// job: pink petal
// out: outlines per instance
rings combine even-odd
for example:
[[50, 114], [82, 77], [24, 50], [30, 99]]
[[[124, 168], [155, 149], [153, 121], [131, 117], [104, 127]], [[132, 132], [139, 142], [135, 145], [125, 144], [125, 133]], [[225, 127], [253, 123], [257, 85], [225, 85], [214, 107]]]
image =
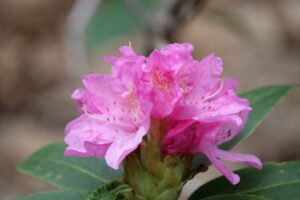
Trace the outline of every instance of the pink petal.
[[178, 101], [182, 95], [180, 90], [178, 81], [176, 77], [178, 72], [178, 69], [182, 67], [184, 63], [177, 62], [170, 56], [165, 55], [160, 52], [156, 50], [152, 52], [147, 60], [145, 72], [146, 72], [145, 79], [148, 80], [148, 87], [150, 87], [152, 91], [151, 94], [152, 98], [153, 106], [152, 116], [157, 119], [166, 117], [171, 114], [175, 105]]
[[128, 85], [133, 82], [138, 81], [134, 79], [138, 79], [143, 65], [146, 57], [137, 55], [131, 47], [127, 46], [123, 46], [119, 48], [119, 51], [121, 55], [120, 57], [110, 56], [105, 57], [106, 62], [111, 64], [112, 66], [112, 76], [119, 78], [120, 78], [125, 85]]
[[216, 149], [214, 152], [214, 155], [219, 158], [222, 159], [232, 162], [241, 162], [249, 165], [258, 169], [260, 169], [262, 168], [262, 164], [260, 160], [255, 156], [246, 154], [239, 153], [235, 153], [226, 151], [220, 149]]
[[206, 94], [212, 93], [218, 89], [220, 85], [222, 73], [223, 71], [223, 62], [221, 58], [217, 57], [213, 54], [207, 56], [201, 60], [197, 66], [197, 79], [195, 83], [195, 88], [194, 90], [195, 94], [190, 94], [200, 100], [203, 95], [208, 95]]
[[222, 85], [221, 77], [223, 68], [222, 60], [212, 54], [203, 59], [199, 62], [193, 61], [189, 61], [187, 66], [185, 62], [185, 67], [181, 69], [180, 74], [180, 84], [182, 89], [185, 94], [181, 101], [179, 106], [173, 115], [174, 119], [183, 120], [190, 119], [194, 117], [198, 114], [202, 112], [205, 105], [204, 99], [218, 91]]
[[181, 59], [188, 58], [192, 58], [191, 52], [193, 51], [193, 46], [191, 44], [187, 43], [180, 44], [176, 43], [172, 44], [170, 44], [165, 46], [165, 47], [161, 49], [161, 53], [165, 55], [169, 55], [179, 57], [183, 58]]
[[232, 172], [227, 166], [223, 164], [220, 160], [221, 159], [232, 162], [240, 162], [245, 163], [258, 169], [261, 169], [262, 165], [261, 161], [256, 157], [252, 155], [243, 154], [239, 153], [234, 153], [226, 151], [220, 149], [215, 146], [211, 145], [209, 148], [209, 146], [205, 147], [201, 147], [201, 152], [208, 157], [208, 158], [215, 167], [234, 185], [238, 183], [240, 179], [239, 176]]
[[[201, 108], [201, 113], [199, 110], [199, 114], [195, 117], [200, 120], [200, 121], [213, 119], [218, 120], [218, 118], [222, 119], [223, 116], [227, 117], [231, 115], [236, 115], [236, 117], [240, 117], [240, 112], [246, 112], [248, 113], [250, 109], [248, 100], [244, 99], [241, 98], [236, 95], [235, 89], [236, 85], [236, 81], [235, 81], [231, 79], [225, 79], [223, 88], [221, 92], [209, 101], [205, 102], [204, 102]], [[236, 122], [238, 126], [239, 125], [243, 122], [237, 118]]]
[[90, 156], [98, 157], [99, 158], [103, 158], [105, 155], [107, 151], [111, 144], [111, 143], [102, 144], [98, 144], [90, 142], [86, 142], [85, 141], [84, 146], [86, 150], [86, 151], [90, 153]]
[[230, 182], [234, 185], [238, 184], [240, 180], [240, 177], [236, 174], [234, 173], [225, 165], [211, 153], [207, 153], [209, 152], [205, 153], [205, 154], [211, 162], [216, 169], [220, 171]]
[[145, 128], [140, 128], [134, 137], [134, 135], [122, 137], [120, 137], [114, 141], [110, 147], [108, 149], [105, 156], [105, 159], [108, 165], [114, 169], [118, 169], [121, 163], [128, 154], [129, 154], [137, 148], [142, 141], [143, 136], [147, 134], [147, 130], [143, 129]]
[[118, 79], [108, 75], [94, 74], [89, 74], [84, 76], [83, 83], [86, 89], [90, 91], [91, 93], [96, 94], [102, 97], [103, 98], [108, 98], [121, 93], [125, 90], [125, 88], [121, 81]]
[[[102, 148], [107, 149], [105, 146], [115, 137], [110, 133], [113, 131], [110, 131], [105, 134], [100, 135], [101, 131], [105, 131], [106, 130], [101, 121], [91, 118], [85, 115], [81, 115], [81, 116], [73, 120], [67, 124], [65, 131], [65, 143], [69, 145], [66, 150], [65, 155], [76, 156], [92, 156], [96, 153], [89, 151], [92, 149], [86, 149], [86, 143], [94, 143], [98, 145], [98, 148]], [[104, 151], [106, 150], [101, 150]]]

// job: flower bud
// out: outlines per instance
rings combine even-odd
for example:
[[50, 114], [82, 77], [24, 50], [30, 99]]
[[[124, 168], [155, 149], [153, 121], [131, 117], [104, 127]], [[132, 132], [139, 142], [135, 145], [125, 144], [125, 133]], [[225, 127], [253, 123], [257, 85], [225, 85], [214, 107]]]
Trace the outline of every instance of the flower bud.
[[179, 197], [182, 187], [182, 183], [187, 163], [187, 159], [176, 156], [165, 155], [161, 152], [160, 143], [158, 140], [147, 140], [149, 141], [144, 141], [139, 149], [127, 157], [124, 164], [125, 176], [124, 181], [133, 188], [131, 194], [127, 194], [126, 198], [131, 200], [134, 199], [157, 200], [175, 200]]

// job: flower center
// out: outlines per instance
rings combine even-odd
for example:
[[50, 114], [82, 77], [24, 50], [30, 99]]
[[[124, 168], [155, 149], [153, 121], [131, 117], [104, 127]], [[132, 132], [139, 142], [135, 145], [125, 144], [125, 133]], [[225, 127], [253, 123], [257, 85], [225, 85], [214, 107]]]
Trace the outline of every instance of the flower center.
[[139, 105], [137, 99], [136, 90], [134, 86], [130, 86], [128, 90], [129, 91], [124, 92], [121, 96], [124, 98], [125, 98], [129, 105], [129, 107], [133, 109], [134, 110], [139, 110]]
[[168, 93], [169, 88], [172, 86], [173, 82], [173, 77], [169, 74], [171, 73], [163, 72], [156, 67], [155, 66], [151, 73], [153, 86], [155, 90], [156, 90], [160, 91], [164, 93]]

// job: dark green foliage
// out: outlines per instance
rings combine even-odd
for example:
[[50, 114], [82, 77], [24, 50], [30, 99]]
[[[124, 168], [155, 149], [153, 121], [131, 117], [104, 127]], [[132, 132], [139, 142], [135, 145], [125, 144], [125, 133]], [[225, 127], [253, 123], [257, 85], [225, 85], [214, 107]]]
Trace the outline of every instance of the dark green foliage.
[[[227, 200], [226, 196], [233, 197], [237, 195], [250, 195], [249, 200], [253, 197], [258, 197], [253, 199], [288, 200], [299, 200], [300, 196], [300, 161], [295, 162], [290, 162], [279, 164], [273, 163], [265, 164], [262, 170], [258, 171], [258, 170], [252, 168], [248, 168], [236, 171], [237, 174], [241, 177], [241, 181], [238, 185], [234, 185], [230, 184], [228, 180], [224, 177], [220, 177], [211, 181], [197, 189], [191, 196], [188, 200], [200, 200], [219, 199], [222, 197]], [[227, 198], [230, 199], [236, 199], [234, 198]]]

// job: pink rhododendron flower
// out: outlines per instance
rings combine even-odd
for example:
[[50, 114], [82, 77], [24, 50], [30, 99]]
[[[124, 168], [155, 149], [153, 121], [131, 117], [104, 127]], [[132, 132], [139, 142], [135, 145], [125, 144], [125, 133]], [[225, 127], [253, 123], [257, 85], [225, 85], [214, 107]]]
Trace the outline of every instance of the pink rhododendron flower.
[[143, 57], [136, 56], [130, 47], [124, 47], [120, 49], [122, 56], [120, 59], [115, 58], [111, 58], [114, 69], [112, 75], [104, 75], [94, 74], [86, 75], [83, 80], [84, 87], [75, 91], [72, 96], [81, 112], [81, 116], [69, 123], [66, 128], [65, 142], [69, 145], [65, 151], [65, 155], [72, 156], [88, 156], [105, 157], [106, 161], [112, 168], [117, 169], [124, 158], [130, 153], [136, 149], [141, 142], [144, 135], [148, 132], [150, 123], [150, 112], [152, 107], [152, 103], [140, 98], [138, 91], [137, 77], [136, 76], [141, 67]]
[[[148, 133], [151, 119], [153, 120], [153, 126], [159, 126], [160, 122], [165, 125], [163, 134], [162, 149], [166, 154], [179, 155], [205, 155], [218, 170], [225, 175], [231, 183], [235, 184], [239, 183], [239, 177], [228, 169], [220, 160], [221, 159], [233, 162], [243, 162], [257, 168], [261, 168], [261, 162], [255, 156], [229, 152], [219, 149], [218, 145], [230, 140], [240, 133], [246, 122], [250, 109], [248, 100], [238, 97], [235, 92], [237, 83], [234, 79], [222, 78], [223, 68], [221, 59], [212, 54], [199, 61], [193, 59], [191, 53], [193, 49], [192, 44], [171, 44], [160, 50], [155, 50], [147, 57], [137, 55], [128, 45], [120, 48], [121, 57], [108, 56], [105, 60], [113, 66], [111, 75], [92, 74], [85, 76], [83, 80], [84, 88], [77, 89], [71, 97], [75, 100], [81, 116], [67, 124], [65, 140], [68, 146], [64, 154], [74, 156], [89, 156], [104, 157], [110, 167], [117, 169], [126, 156], [135, 150], [142, 141], [143, 137]], [[160, 129], [152, 126], [152, 130], [159, 130], [158, 137], [151, 138], [160, 139]], [[158, 133], [150, 133], [154, 135]]]

